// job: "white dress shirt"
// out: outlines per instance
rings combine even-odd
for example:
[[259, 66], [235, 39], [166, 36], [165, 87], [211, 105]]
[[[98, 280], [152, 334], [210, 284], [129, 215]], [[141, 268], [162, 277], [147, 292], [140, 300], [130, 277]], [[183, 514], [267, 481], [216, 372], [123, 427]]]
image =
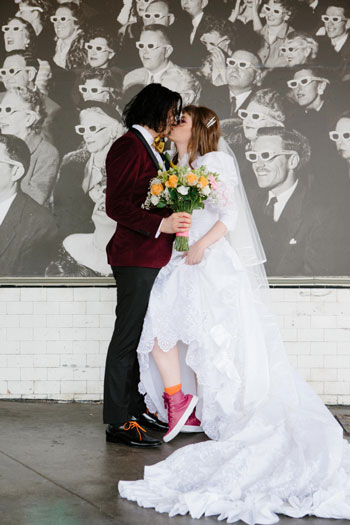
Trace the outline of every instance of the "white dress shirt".
[[297, 179], [293, 186], [286, 191], [278, 195], [275, 195], [270, 189], [267, 205], [270, 203], [271, 199], [275, 197], [277, 201], [274, 206], [274, 213], [273, 218], [274, 222], [278, 221], [288, 201], [294, 192], [296, 188], [298, 183], [298, 179]]
[[339, 38], [333, 39], [331, 41], [335, 51], [338, 53], [339, 53], [344, 45], [348, 38], [348, 32], [346, 32], [343, 36]]
[[9, 210], [9, 209], [17, 194], [16, 192], [15, 194], [10, 197], [7, 199], [1, 202], [0, 203], [0, 226], [1, 226]]
[[321, 101], [320, 105], [316, 108], [306, 108], [305, 110], [305, 114], [307, 114], [311, 112], [311, 113], [315, 111], [318, 112], [321, 110], [324, 104], [324, 101]]
[[232, 92], [230, 90], [230, 100], [235, 99], [236, 103], [236, 111], [239, 109], [250, 95], [252, 92], [252, 90], [248, 90], [250, 91], [247, 91], [238, 95], [236, 95]]
[[202, 12], [193, 18], [192, 23], [193, 29], [190, 36], [190, 43], [192, 44], [194, 40], [197, 29], [201, 21], [204, 14], [203, 12]]
[[[143, 126], [136, 124], [132, 126], [132, 127], [138, 130], [143, 136], [151, 148], [154, 154], [159, 162], [160, 166], [161, 169], [165, 169], [164, 161], [159, 153], [152, 145], [154, 139], [150, 132], [143, 127]], [[161, 226], [164, 219], [163, 218], [156, 233], [155, 238], [158, 238], [161, 232]]]
[[164, 73], [169, 69], [175, 66], [174, 65], [171, 61], [168, 61], [167, 65], [162, 69], [161, 70], [156, 72], [157, 73], [153, 73], [150, 71], [148, 71], [149, 74], [148, 83], [161, 83], [161, 78]]

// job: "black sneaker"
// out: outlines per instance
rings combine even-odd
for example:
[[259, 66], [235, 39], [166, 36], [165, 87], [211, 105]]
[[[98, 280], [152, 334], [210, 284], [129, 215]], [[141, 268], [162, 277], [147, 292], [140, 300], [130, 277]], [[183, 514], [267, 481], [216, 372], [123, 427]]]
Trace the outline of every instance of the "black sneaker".
[[168, 429], [168, 424], [162, 421], [157, 417], [157, 413], [153, 414], [148, 410], [136, 417], [131, 415], [131, 420], [136, 422], [143, 427], [152, 430], [162, 432], [166, 432]]
[[152, 448], [160, 446], [162, 444], [159, 440], [147, 435], [146, 430], [139, 425], [136, 421], [130, 421], [120, 426], [116, 426], [108, 424], [106, 430], [106, 441], [114, 443], [121, 443], [125, 444], [129, 446], [141, 448]]

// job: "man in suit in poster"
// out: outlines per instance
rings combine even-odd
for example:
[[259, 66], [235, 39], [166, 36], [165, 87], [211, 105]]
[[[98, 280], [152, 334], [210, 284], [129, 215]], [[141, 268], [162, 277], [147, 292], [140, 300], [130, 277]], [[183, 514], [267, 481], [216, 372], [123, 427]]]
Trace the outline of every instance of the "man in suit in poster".
[[[208, 17], [210, 20], [210, 16], [205, 13], [205, 10], [210, 0], [181, 0], [181, 7], [189, 16], [191, 23], [188, 27], [184, 28], [189, 31], [184, 32], [184, 36], [188, 34], [188, 39], [185, 37], [186, 49], [185, 56], [183, 57], [184, 63], [180, 65], [186, 65], [186, 67], [199, 67], [206, 54], [205, 46], [201, 43], [200, 38], [204, 31], [203, 27], [208, 27]], [[188, 20], [184, 20], [185, 25]]]
[[350, 244], [348, 222], [345, 218], [349, 216], [346, 199], [330, 199], [327, 195], [321, 198], [308, 184], [305, 169], [310, 157], [310, 147], [306, 138], [296, 131], [290, 131], [280, 127], [259, 129], [256, 140], [252, 143], [251, 150], [246, 152], [247, 159], [251, 162], [261, 191], [257, 192], [257, 198], [252, 207], [267, 259], [266, 268], [269, 276], [300, 276], [343, 275], [347, 274], [350, 261]]
[[171, 256], [174, 233], [187, 231], [191, 224], [191, 215], [184, 213], [170, 213], [165, 209], [154, 208], [151, 212], [140, 208], [146, 198], [151, 179], [156, 177], [159, 166], [167, 167], [164, 159], [157, 150], [156, 138], [167, 135], [181, 113], [181, 95], [157, 84], [150, 84], [134, 97], [126, 107], [123, 114], [125, 126], [129, 131], [113, 144], [108, 154], [106, 164], [107, 175], [106, 212], [117, 224], [117, 230], [107, 246], [108, 261], [112, 267], [117, 284], [117, 301], [115, 329], [109, 346], [106, 364], [104, 395], [104, 421], [107, 425], [106, 436], [108, 441], [140, 447], [156, 447], [162, 442], [147, 435], [140, 427], [145, 427], [165, 432], [168, 427], [154, 415], [147, 413], [143, 397], [138, 391], [139, 375], [138, 361], [136, 352], [153, 283], [160, 269], [167, 264]]
[[228, 57], [226, 63], [226, 79], [228, 88], [229, 102], [229, 106], [231, 111], [230, 118], [238, 117], [238, 109], [246, 109], [257, 88], [261, 83], [261, 62], [257, 55], [250, 51], [246, 50], [236, 50], [231, 57]]
[[[339, 76], [341, 78], [346, 76], [347, 80], [350, 73], [350, 6], [348, 0], [329, 0], [328, 6], [322, 17], [326, 35], [325, 35], [324, 39], [328, 41], [335, 52], [335, 56], [338, 60], [338, 64], [335, 59], [332, 65], [337, 65], [341, 70]], [[322, 38], [320, 39], [321, 47], [323, 43]]]
[[211, 87], [212, 89], [207, 90], [201, 98], [201, 104], [210, 107], [214, 107], [220, 119], [232, 119], [232, 127], [242, 122], [238, 114], [239, 109], [246, 109], [254, 95], [256, 91], [260, 87], [262, 80], [261, 70], [262, 70], [261, 62], [258, 56], [250, 50], [238, 49], [234, 53], [226, 59], [226, 81], [227, 85]]
[[57, 247], [57, 228], [54, 220], [48, 209], [34, 201], [31, 197], [21, 191], [20, 182], [27, 172], [30, 162], [30, 152], [25, 142], [21, 139], [12, 135], [0, 134], [0, 167], [1, 171], [0, 184], [0, 277], [43, 277], [47, 266], [51, 261]]
[[140, 39], [136, 44], [139, 50], [139, 55], [143, 67], [135, 69], [126, 74], [123, 81], [123, 89], [124, 91], [134, 85], [147, 85], [151, 83], [161, 83], [163, 74], [169, 71], [177, 72], [181, 75], [184, 70], [170, 60], [173, 50], [167, 28], [161, 25], [151, 25], [144, 28], [141, 33]]

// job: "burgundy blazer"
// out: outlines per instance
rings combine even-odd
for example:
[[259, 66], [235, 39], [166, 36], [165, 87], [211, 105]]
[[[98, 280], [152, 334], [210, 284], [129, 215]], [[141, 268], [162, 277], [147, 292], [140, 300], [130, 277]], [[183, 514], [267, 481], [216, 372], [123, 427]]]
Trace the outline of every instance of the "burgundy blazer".
[[106, 163], [107, 178], [106, 199], [106, 209], [107, 215], [117, 222], [116, 231], [107, 246], [108, 263], [112, 266], [124, 266], [160, 268], [167, 264], [171, 256], [173, 239], [173, 235], [161, 233], [157, 239], [155, 236], [163, 218], [169, 216], [169, 210], [155, 208], [149, 211], [141, 208], [146, 198], [149, 187], [150, 180], [157, 175], [156, 158], [147, 148], [137, 134], [129, 131], [113, 144], [107, 156]]

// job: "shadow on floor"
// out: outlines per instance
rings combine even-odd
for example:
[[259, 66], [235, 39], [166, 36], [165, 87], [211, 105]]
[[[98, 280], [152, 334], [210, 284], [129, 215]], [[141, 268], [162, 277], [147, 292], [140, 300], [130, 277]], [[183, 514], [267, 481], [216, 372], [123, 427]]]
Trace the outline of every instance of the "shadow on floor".
[[[103, 525], [107, 524], [130, 525], [212, 525], [219, 522], [215, 517], [194, 520], [187, 516], [171, 518], [148, 509], [141, 509], [136, 504], [120, 499], [117, 493], [118, 479], [137, 479], [142, 477], [144, 467], [164, 459], [176, 449], [186, 444], [196, 443], [206, 438], [202, 435], [181, 435], [174, 441], [159, 448], [143, 451], [120, 445], [106, 443], [102, 422], [102, 406], [98, 404], [70, 404], [0, 401], [0, 525]], [[280, 525], [325, 525], [329, 523], [348, 525], [346, 521], [310, 518], [299, 520], [281, 518]], [[339, 414], [350, 415], [350, 410], [342, 408], [333, 409]]]

